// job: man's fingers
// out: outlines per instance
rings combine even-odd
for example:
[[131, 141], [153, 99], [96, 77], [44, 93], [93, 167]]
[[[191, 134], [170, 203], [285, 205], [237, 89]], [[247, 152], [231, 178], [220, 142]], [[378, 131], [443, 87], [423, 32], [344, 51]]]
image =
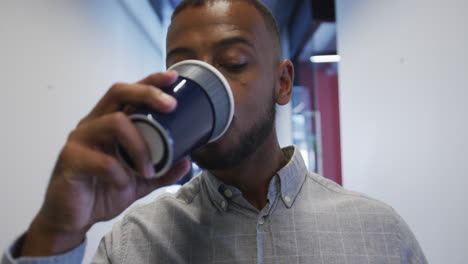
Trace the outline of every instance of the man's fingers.
[[150, 178], [155, 174], [148, 148], [143, 138], [131, 121], [123, 112], [117, 112], [116, 113], [105, 115], [80, 126], [72, 133], [71, 138], [72, 142], [74, 140], [82, 142], [90, 147], [97, 148], [104, 152], [111, 152], [112, 155], [116, 156], [117, 144], [129, 157], [138, 172], [146, 178]]
[[[60, 155], [60, 159], [66, 163], [64, 164], [58, 163], [58, 166], [67, 167], [68, 169], [58, 167], [55, 172], [64, 175], [68, 180], [75, 181], [82, 181], [90, 179], [93, 177], [98, 177], [100, 181], [106, 182], [120, 188], [125, 188], [128, 184], [130, 179], [127, 171], [118, 160], [113, 157], [79, 144], [69, 143], [63, 149]], [[71, 167], [73, 169], [73, 173], [68, 173], [62, 170], [70, 170]]]
[[169, 172], [160, 178], [159, 178], [154, 182], [160, 187], [170, 185], [175, 183], [176, 182], [189, 171], [190, 167], [190, 162], [188, 159], [184, 159], [175, 164], [175, 165]]
[[[170, 112], [175, 108], [177, 103], [174, 97], [165, 93], [160, 89], [153, 85], [139, 83], [135, 84], [118, 83], [118, 84], [113, 85], [85, 119], [86, 120], [93, 119], [106, 114], [123, 110], [127, 105], [138, 106], [146, 106], [157, 111], [166, 112]], [[164, 87], [163, 85], [158, 87]]]
[[190, 162], [187, 158], [180, 161], [166, 174], [163, 177], [155, 179], [147, 180], [138, 186], [137, 195], [138, 197], [142, 197], [148, 194], [156, 189], [176, 183], [181, 177], [187, 174], [190, 169]]
[[165, 93], [160, 89], [152, 85], [138, 83], [134, 84], [118, 83], [113, 85], [106, 94], [96, 106], [91, 113], [90, 116], [98, 116], [122, 110], [127, 105], [140, 106], [144, 105], [158, 111], [167, 112], [172, 110], [176, 107], [176, 102], [175, 98]]
[[137, 83], [151, 85], [159, 87], [169, 86], [170, 85], [176, 81], [178, 77], [178, 73], [176, 71], [172, 70], [164, 73], [159, 73], [150, 75]]

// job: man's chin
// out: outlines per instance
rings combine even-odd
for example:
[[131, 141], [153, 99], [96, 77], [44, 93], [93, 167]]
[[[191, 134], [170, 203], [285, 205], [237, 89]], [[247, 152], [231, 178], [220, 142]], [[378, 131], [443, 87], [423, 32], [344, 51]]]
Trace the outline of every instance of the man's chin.
[[229, 155], [229, 151], [219, 140], [214, 142], [206, 144], [207, 145], [202, 146], [195, 150], [190, 154], [192, 161], [196, 163], [200, 168], [210, 170], [220, 170], [225, 169], [228, 164], [226, 164]]
[[212, 153], [217, 154], [215, 153], [220, 153], [228, 151], [232, 146], [233, 145], [228, 142], [230, 140], [224, 136], [211, 143], [208, 143], [194, 150], [191, 154], [192, 155], [194, 154], [198, 156], [199, 155], [204, 155]]
[[262, 145], [274, 129], [274, 104], [272, 104], [271, 109], [264, 119], [258, 120], [253, 127], [244, 132], [237, 131], [232, 128], [222, 137], [216, 141], [201, 147], [192, 152], [191, 156], [193, 161], [201, 168], [209, 170], [224, 170], [233, 168], [239, 166], [244, 162], [249, 159], [252, 154]]

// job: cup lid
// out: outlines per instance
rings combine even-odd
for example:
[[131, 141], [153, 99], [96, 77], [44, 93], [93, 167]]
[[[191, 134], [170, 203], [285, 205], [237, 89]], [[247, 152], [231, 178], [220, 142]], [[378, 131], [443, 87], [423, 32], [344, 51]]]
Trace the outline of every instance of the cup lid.
[[185, 60], [171, 66], [168, 70], [174, 70], [178, 72], [180, 76], [190, 79], [199, 85], [206, 92], [212, 103], [214, 110], [215, 122], [213, 131], [208, 142], [212, 142], [220, 138], [228, 129], [232, 121], [234, 113], [234, 100], [230, 85], [221, 72], [213, 66], [205, 62], [197, 60]]
[[154, 164], [156, 173], [155, 177], [159, 177], [165, 174], [170, 168], [174, 153], [171, 145], [172, 141], [165, 132], [165, 130], [159, 123], [155, 121], [151, 115], [134, 114], [130, 116], [130, 118], [141, 134], [148, 146], [152, 160], [153, 165]]

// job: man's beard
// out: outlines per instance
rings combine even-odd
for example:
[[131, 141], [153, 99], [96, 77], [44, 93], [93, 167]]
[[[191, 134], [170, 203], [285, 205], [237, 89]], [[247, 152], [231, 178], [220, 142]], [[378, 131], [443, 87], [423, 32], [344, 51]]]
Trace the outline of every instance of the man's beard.
[[[272, 133], [275, 122], [275, 108], [276, 104], [273, 99], [273, 102], [269, 101], [269, 106], [258, 121], [257, 119], [254, 123], [247, 131], [241, 131], [236, 142], [229, 147], [227, 151], [220, 152], [218, 151], [210, 151], [210, 149], [215, 149], [209, 146], [217, 143], [211, 143], [191, 153], [191, 158], [200, 168], [210, 170], [220, 170], [232, 168], [237, 166], [250, 157], [265, 141], [268, 136]], [[238, 127], [235, 124], [236, 120], [234, 116], [230, 129], [235, 129]]]

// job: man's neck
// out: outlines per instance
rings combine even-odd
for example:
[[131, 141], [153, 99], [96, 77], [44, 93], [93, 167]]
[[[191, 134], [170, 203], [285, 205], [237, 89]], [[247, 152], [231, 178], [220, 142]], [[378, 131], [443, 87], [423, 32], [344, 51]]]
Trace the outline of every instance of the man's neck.
[[277, 171], [281, 169], [288, 161], [280, 147], [275, 132], [273, 132], [257, 150], [253, 153], [240, 165], [226, 170], [211, 171], [213, 174], [225, 183], [236, 187], [241, 191], [245, 199], [256, 208], [260, 210], [267, 204], [267, 195], [270, 181]]

